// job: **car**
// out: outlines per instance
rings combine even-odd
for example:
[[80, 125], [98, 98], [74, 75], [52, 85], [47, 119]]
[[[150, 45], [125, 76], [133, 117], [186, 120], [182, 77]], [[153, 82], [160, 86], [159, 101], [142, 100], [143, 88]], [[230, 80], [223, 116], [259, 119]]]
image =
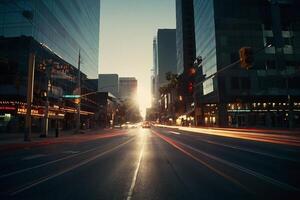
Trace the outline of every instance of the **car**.
[[143, 121], [142, 128], [150, 128], [151, 127], [150, 122], [146, 121], [144, 123]]

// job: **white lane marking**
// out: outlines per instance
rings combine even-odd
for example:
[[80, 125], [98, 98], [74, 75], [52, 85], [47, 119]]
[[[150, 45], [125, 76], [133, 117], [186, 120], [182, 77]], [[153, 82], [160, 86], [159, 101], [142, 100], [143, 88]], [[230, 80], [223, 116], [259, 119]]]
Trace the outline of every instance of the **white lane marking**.
[[13, 196], [24, 191], [29, 189], [35, 186], [45, 182], [49, 180], [54, 178], [71, 171], [88, 163], [111, 152], [122, 147], [123, 146], [134, 140], [136, 138], [132, 138], [132, 139], [120, 144], [113, 148], [105, 151], [97, 155], [83, 161], [66, 169], [54, 174], [41, 179], [33, 183], [23, 187], [9, 194], [12, 196]]
[[168, 131], [171, 133], [178, 135], [182, 134], [181, 133], [173, 131]]
[[21, 159], [24, 160], [30, 160], [43, 157], [47, 156], [44, 154], [35, 154], [37, 155], [28, 156]]
[[72, 154], [68, 156], [66, 156], [62, 158], [60, 158], [56, 160], [51, 161], [41, 164], [31, 167], [19, 170], [6, 174], [0, 175], [0, 179], [3, 178], [18, 174], [24, 172], [38, 168], [46, 166], [54, 163], [68, 159], [74, 157], [90, 152], [95, 150], [101, 147], [97, 146], [97, 147], [87, 150], [77, 154]]
[[65, 151], [62, 153], [67, 154], [75, 154], [79, 153], [79, 151], [75, 151], [69, 150], [70, 151]]
[[274, 154], [267, 153], [253, 150], [248, 148], [240, 147], [232, 145], [228, 145], [216, 142], [210, 140], [200, 139], [196, 139], [210, 144], [213, 144], [226, 147], [234, 149], [237, 149], [243, 151], [252, 153], [261, 155], [266, 156], [267, 156], [279, 159], [287, 160], [295, 162], [299, 162], [300, 160], [295, 159], [286, 157], [279, 156]]
[[259, 173], [241, 166], [237, 164], [230, 162], [220, 158], [204, 152], [189, 145], [176, 141], [179, 143], [184, 146], [193, 150], [207, 157], [220, 162], [227, 165], [246, 173], [247, 173], [256, 177], [264, 181], [268, 182], [272, 184], [288, 190], [295, 191], [300, 191], [300, 189], [296, 187], [283, 182], [277, 180]]
[[135, 186], [138, 173], [140, 166], [144, 151], [144, 146], [145, 142], [144, 141], [144, 137], [143, 140], [142, 149], [141, 149], [139, 157], [137, 166], [135, 171], [134, 174], [131, 184], [128, 194], [126, 199], [129, 200], [131, 200], [133, 193], [134, 188]]

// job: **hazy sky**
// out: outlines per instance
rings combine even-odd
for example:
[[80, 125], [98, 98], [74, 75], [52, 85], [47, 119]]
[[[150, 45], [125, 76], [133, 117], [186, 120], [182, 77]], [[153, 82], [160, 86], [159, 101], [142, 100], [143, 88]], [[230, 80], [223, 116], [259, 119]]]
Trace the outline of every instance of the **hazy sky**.
[[101, 0], [100, 43], [100, 64], [99, 73], [116, 73], [120, 76], [125, 76], [136, 77], [138, 81], [138, 96], [141, 107], [150, 107], [150, 77], [153, 64], [152, 42], [158, 28], [176, 28], [175, 7], [175, 0]]

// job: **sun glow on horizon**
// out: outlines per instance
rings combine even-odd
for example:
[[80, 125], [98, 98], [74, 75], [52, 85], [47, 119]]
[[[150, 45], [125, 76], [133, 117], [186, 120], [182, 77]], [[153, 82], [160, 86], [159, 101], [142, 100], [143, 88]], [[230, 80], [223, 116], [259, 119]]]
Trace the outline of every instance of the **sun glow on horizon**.
[[150, 91], [143, 87], [142, 86], [140, 83], [138, 86], [137, 97], [137, 102], [139, 106], [140, 111], [143, 118], [145, 118], [146, 114], [146, 108], [150, 107], [151, 103], [151, 96]]

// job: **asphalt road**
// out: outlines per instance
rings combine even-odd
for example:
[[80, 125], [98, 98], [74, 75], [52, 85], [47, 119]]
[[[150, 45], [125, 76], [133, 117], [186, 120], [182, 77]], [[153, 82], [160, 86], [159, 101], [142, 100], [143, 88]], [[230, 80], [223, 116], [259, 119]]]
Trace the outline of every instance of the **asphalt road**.
[[[93, 138], [88, 140], [60, 143], [0, 153], [0, 199], [53, 199], [57, 200], [64, 199], [143, 199], [262, 199], [300, 199], [300, 150], [298, 146], [220, 136], [183, 131], [164, 128], [156, 128], [148, 129], [134, 128], [136, 129], [118, 130], [118, 134], [109, 134], [105, 137], [97, 137], [89, 135], [84, 136]], [[112, 133], [117, 131], [112, 129]]]

